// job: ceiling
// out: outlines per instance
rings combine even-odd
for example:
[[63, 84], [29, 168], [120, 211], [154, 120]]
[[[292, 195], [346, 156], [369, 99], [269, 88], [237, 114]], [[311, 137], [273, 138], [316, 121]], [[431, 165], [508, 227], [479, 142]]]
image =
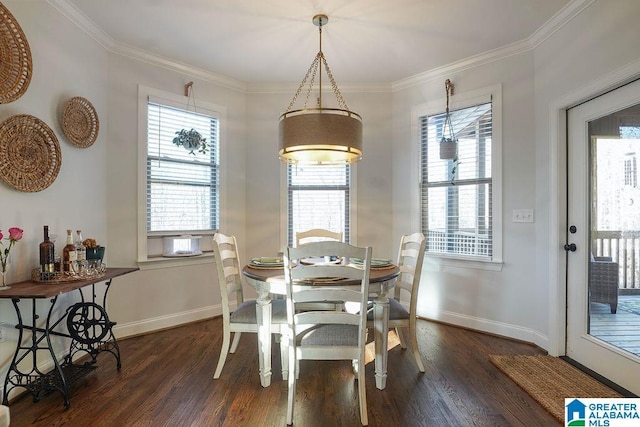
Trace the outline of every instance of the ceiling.
[[312, 17], [320, 12], [329, 16], [329, 23], [323, 27], [322, 48], [337, 83], [392, 83], [498, 49], [507, 49], [516, 43], [529, 43], [539, 30], [558, 20], [571, 3], [579, 3], [584, 0], [261, 0], [48, 0], [71, 10], [75, 21], [118, 49], [152, 56], [249, 84], [268, 83], [296, 83], [301, 80], [319, 49], [318, 27], [312, 24]]

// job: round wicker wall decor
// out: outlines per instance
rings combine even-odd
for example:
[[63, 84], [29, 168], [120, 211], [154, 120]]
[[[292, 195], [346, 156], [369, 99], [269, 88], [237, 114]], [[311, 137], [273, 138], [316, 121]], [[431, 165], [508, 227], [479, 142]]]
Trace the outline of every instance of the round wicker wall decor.
[[82, 97], [72, 97], [65, 105], [62, 116], [62, 131], [72, 144], [82, 148], [86, 148], [92, 145], [96, 141], [99, 130], [99, 120], [96, 111], [90, 101]]
[[52, 184], [58, 175], [62, 162], [60, 146], [55, 134], [47, 124], [33, 116], [24, 114], [12, 116], [0, 125], [0, 178], [8, 184], [21, 191], [30, 192], [35, 192], [43, 190]]
[[18, 99], [25, 93], [29, 85], [32, 74], [32, 60], [30, 48], [27, 39], [20, 26], [8, 9], [0, 2], [0, 104], [9, 103]]

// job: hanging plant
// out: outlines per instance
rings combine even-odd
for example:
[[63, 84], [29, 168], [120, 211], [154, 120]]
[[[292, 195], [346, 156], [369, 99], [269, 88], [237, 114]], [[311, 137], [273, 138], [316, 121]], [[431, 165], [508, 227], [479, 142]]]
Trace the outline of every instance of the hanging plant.
[[440, 149], [440, 159], [447, 160], [452, 160], [452, 165], [450, 171], [450, 181], [452, 185], [455, 185], [455, 176], [457, 169], [457, 167], [460, 163], [457, 150], [458, 148], [458, 140], [454, 134], [449, 107], [449, 98], [453, 93], [454, 87], [452, 82], [448, 79], [445, 81], [446, 101], [446, 114], [443, 125], [443, 135], [440, 141], [439, 147]]
[[440, 141], [440, 146], [439, 144], [440, 152], [440, 159], [447, 160], [451, 160], [457, 157], [457, 146], [458, 140], [448, 137], [442, 137]]
[[207, 145], [206, 138], [202, 137], [202, 135], [193, 128], [189, 130], [183, 129], [176, 132], [177, 136], [173, 138], [173, 143], [177, 146], [181, 146], [186, 149], [189, 150], [189, 154], [195, 155], [196, 151], [203, 154], [206, 154], [208, 150]]
[[[196, 155], [196, 152], [203, 154], [206, 154], [208, 150], [206, 139], [199, 132], [192, 128], [188, 130], [184, 128], [176, 132], [176, 137], [173, 138], [172, 142], [177, 146], [182, 147], [189, 151], [189, 154]], [[187, 96], [187, 111], [189, 111], [189, 107], [191, 100], [193, 103], [194, 113], [197, 113], [195, 102], [195, 98], [193, 94], [193, 82], [191, 81], [185, 85], [185, 96]]]
[[457, 146], [458, 140], [455, 136], [452, 125], [451, 120], [449, 106], [449, 96], [453, 94], [453, 84], [448, 78], [445, 82], [446, 100], [446, 113], [442, 130], [442, 137], [440, 143], [440, 159], [447, 160], [451, 160], [457, 157]]

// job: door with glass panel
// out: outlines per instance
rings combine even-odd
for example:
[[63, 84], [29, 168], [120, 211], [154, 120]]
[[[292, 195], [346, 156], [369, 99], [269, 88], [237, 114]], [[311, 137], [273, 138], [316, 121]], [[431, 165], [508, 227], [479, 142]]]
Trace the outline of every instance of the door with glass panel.
[[636, 394], [640, 393], [640, 187], [638, 168], [640, 153], [640, 81], [636, 81], [568, 110], [568, 224], [566, 249], [567, 253], [567, 356]]

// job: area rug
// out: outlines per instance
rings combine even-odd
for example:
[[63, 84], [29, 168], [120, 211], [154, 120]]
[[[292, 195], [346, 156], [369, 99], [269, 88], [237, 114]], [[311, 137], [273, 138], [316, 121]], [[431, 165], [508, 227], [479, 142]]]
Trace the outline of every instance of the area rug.
[[620, 298], [618, 301], [618, 309], [620, 309], [640, 316], [640, 298], [624, 299]]
[[592, 377], [559, 358], [545, 355], [530, 356], [522, 355], [490, 355], [489, 360], [560, 421], [564, 422], [564, 399], [573, 397], [584, 398], [618, 398], [623, 396], [601, 383]]

